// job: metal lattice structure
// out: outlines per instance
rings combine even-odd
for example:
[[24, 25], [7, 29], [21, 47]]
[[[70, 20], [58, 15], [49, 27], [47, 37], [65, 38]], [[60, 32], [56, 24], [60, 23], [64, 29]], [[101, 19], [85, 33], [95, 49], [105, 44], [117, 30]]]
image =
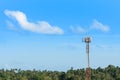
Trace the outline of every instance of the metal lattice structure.
[[86, 75], [86, 79], [84, 80], [91, 80], [91, 76], [90, 78], [91, 74], [89, 73], [91, 73], [90, 69], [90, 65], [89, 54], [89, 43], [91, 42], [91, 38], [90, 37], [86, 37], [85, 39], [84, 37], [82, 41], [86, 43], [86, 48], [87, 58], [87, 62]]

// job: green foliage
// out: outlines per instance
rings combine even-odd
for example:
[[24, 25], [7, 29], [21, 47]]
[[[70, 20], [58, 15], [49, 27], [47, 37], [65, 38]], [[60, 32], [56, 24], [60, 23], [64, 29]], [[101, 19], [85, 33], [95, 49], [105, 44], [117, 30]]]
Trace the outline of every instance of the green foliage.
[[[75, 70], [72, 68], [66, 72], [52, 71], [43, 70], [45, 71], [34, 70], [36, 69], [32, 70], [27, 70], [15, 69], [7, 70], [1, 69], [0, 72], [0, 80], [85, 80], [85, 69], [79, 69]], [[112, 65], [107, 66], [109, 67], [103, 68], [99, 67], [96, 69], [91, 69], [91, 80], [120, 80], [120, 67], [116, 66], [118, 67], [116, 67]]]

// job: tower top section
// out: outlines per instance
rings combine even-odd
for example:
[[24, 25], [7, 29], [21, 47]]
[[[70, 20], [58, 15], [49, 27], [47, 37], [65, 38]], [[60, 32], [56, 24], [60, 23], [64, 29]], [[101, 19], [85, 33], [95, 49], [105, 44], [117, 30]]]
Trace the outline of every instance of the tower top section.
[[91, 37], [86, 37], [81, 40], [86, 43], [90, 43], [91, 41]]

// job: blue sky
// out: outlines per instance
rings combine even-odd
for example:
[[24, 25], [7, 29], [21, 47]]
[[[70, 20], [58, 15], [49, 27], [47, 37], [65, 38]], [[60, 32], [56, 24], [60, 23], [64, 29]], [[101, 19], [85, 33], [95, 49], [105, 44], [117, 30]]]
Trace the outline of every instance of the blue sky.
[[82, 42], [82, 38], [87, 36], [91, 36], [92, 38], [92, 42], [90, 45], [90, 64], [92, 68], [102, 67], [106, 67], [107, 65], [112, 64], [116, 66], [120, 66], [120, 57], [119, 59], [120, 53], [120, 48], [119, 50], [120, 44], [120, 21], [120, 1], [118, 0], [18, 0], [1, 0], [0, 3], [0, 56], [1, 54], [0, 63], [0, 68], [4, 68], [8, 69], [13, 68], [30, 69], [34, 69], [45, 70], [43, 69], [52, 70], [67, 70], [74, 66], [75, 69], [80, 68], [85, 68], [86, 66], [86, 58], [85, 43]]

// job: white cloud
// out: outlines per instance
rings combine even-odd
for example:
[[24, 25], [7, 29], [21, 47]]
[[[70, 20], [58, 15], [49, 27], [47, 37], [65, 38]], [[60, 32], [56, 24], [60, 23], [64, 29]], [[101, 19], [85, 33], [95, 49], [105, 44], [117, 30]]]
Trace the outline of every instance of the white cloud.
[[15, 11], [5, 10], [5, 13], [6, 15], [11, 17], [17, 20], [19, 24], [22, 28], [23, 29], [28, 30], [34, 32], [45, 34], [62, 34], [65, 32], [63, 30], [56, 26], [51, 26], [48, 22], [44, 21], [39, 21], [36, 23], [30, 22], [28, 21], [26, 16], [23, 12], [19, 11]]
[[7, 20], [6, 22], [8, 26], [9, 29], [14, 30], [16, 30], [14, 31], [18, 30], [13, 23]]
[[108, 32], [110, 29], [108, 28], [110, 27], [101, 23], [96, 20], [95, 19], [90, 27], [91, 29], [95, 29], [100, 30], [104, 32]]
[[70, 26], [70, 30], [75, 33], [87, 33], [92, 31], [93, 30], [98, 30], [104, 32], [109, 32], [110, 28], [108, 25], [105, 25], [100, 22], [99, 22], [96, 20], [94, 20], [92, 24], [93, 25], [88, 26], [87, 30], [86, 28], [85, 30], [84, 28], [80, 26], [76, 27]]
[[80, 27], [76, 27], [70, 26], [71, 31], [75, 33], [82, 33], [80, 34], [85, 33], [86, 33], [86, 30], [79, 26]]

